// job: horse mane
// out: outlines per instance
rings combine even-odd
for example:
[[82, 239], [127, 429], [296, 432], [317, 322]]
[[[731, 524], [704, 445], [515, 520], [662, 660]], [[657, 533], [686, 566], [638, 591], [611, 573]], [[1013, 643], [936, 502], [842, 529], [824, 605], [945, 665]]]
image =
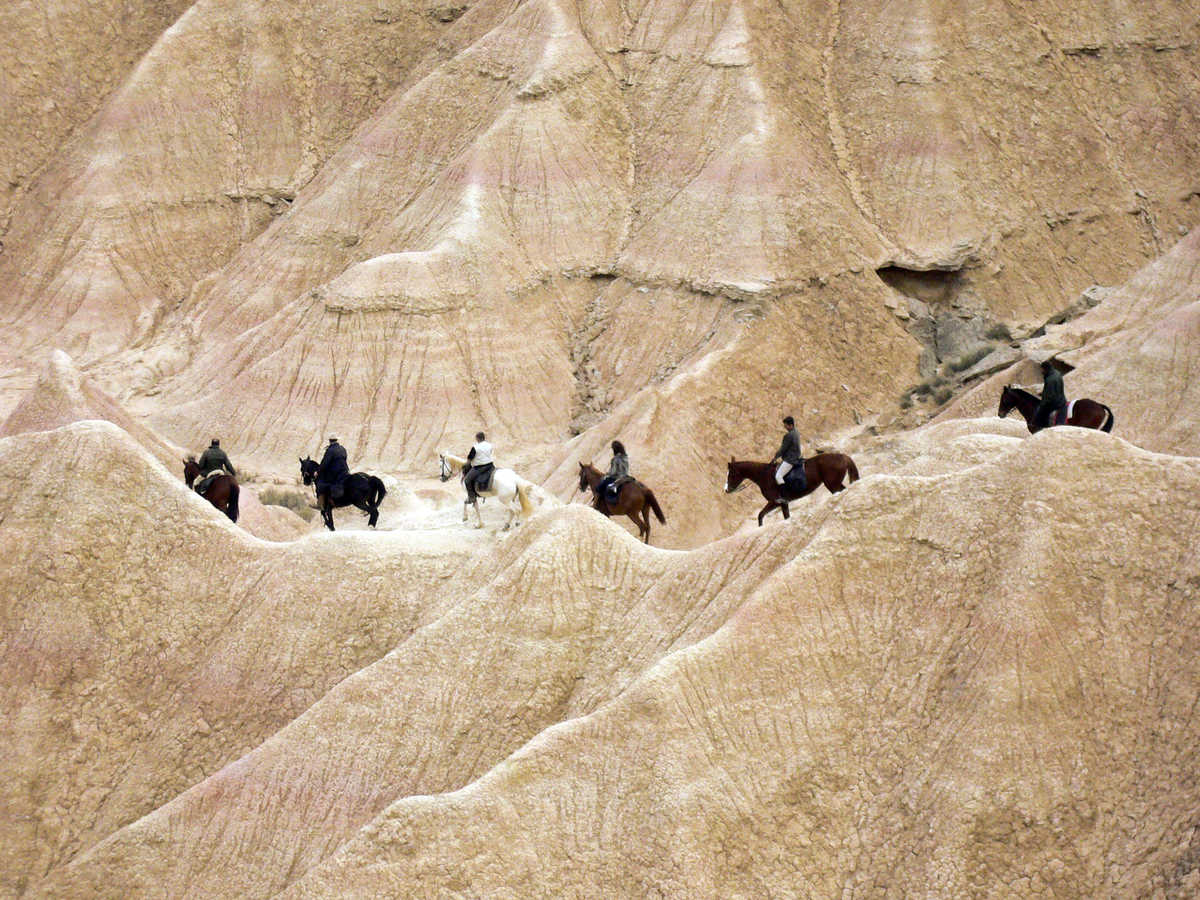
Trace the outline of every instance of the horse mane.
[[754, 468], [762, 470], [771, 468], [771, 463], [749, 460], [739, 460], [731, 459], [729, 465], [733, 467], [737, 467], [741, 470], [745, 470], [749, 468]]
[[453, 454], [439, 451], [439, 455], [449, 462], [455, 465], [459, 468], [463, 468], [468, 464], [468, 460]]
[[1039, 400], [1036, 394], [1013, 384], [1006, 384], [1003, 389], [1029, 398], [1035, 400]]

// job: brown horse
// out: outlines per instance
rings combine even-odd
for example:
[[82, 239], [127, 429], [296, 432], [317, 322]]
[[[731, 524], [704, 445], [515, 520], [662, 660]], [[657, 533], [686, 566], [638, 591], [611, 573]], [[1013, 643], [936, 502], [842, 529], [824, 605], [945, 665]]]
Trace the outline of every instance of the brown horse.
[[[1070, 416], [1062, 424], [1111, 432], [1114, 422], [1114, 417], [1110, 408], [1106, 405], [1090, 399], [1084, 398], [1075, 401], [1069, 408]], [[1006, 417], [1012, 409], [1016, 408], [1023, 416], [1031, 433], [1041, 429], [1035, 427], [1035, 414], [1041, 400], [1033, 394], [1011, 385], [1006, 385], [1002, 391], [998, 411], [999, 417]]]
[[626, 515], [634, 521], [638, 528], [640, 536], [648, 545], [650, 533], [650, 519], [647, 511], [651, 509], [661, 524], [665, 524], [665, 518], [652, 491], [640, 482], [635, 480], [624, 482], [620, 487], [616, 502], [609, 504], [597, 491], [604, 474], [591, 465], [580, 462], [579, 491], [584, 491], [590, 489], [593, 494], [593, 507], [609, 517], [616, 515]]
[[785, 520], [790, 516], [788, 503], [814, 491], [822, 483], [833, 494], [845, 489], [843, 481], [848, 473], [850, 483], [859, 480], [859, 473], [852, 459], [848, 455], [837, 453], [822, 453], [804, 460], [806, 483], [804, 491], [797, 492], [775, 482], [776, 464], [730, 459], [727, 469], [726, 493], [732, 493], [744, 487], [744, 482], [749, 481], [757, 485], [767, 503], [758, 515], [758, 525], [762, 526], [764, 516], [777, 506], [781, 508]]
[[[202, 496], [218, 509], [225, 513], [231, 521], [236, 522], [239, 514], [238, 501], [240, 491], [237, 481], [233, 476], [222, 473], [212, 479]], [[190, 485], [203, 474], [199, 464], [193, 456], [188, 456], [184, 461], [184, 478], [186, 483]]]

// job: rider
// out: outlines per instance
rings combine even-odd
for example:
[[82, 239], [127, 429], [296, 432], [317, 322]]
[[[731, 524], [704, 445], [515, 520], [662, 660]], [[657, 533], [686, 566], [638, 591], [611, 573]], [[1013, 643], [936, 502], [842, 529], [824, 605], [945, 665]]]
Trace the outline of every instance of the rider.
[[198, 462], [200, 470], [199, 479], [194, 488], [197, 492], [203, 494], [207, 489], [213, 478], [220, 474], [223, 470], [236, 477], [236, 473], [227, 455], [219, 446], [219, 439], [213, 438], [210, 445], [202, 454]]
[[789, 414], [782, 420], [786, 430], [779, 449], [770, 462], [774, 463], [777, 459], [781, 461], [776, 471], [775, 480], [778, 485], [783, 485], [786, 475], [796, 466], [803, 466], [799, 436], [795, 428], [794, 418]]
[[629, 460], [625, 447], [620, 441], [614, 440], [611, 445], [613, 455], [607, 475], [600, 481], [595, 496], [598, 504], [601, 498], [610, 505], [616, 502], [619, 496], [622, 485], [632, 479], [629, 473]]
[[476, 442], [467, 455], [467, 459], [471, 463], [471, 467], [465, 475], [464, 482], [467, 492], [467, 499], [464, 504], [473, 504], [477, 501], [476, 486], [480, 481], [487, 482], [494, 468], [493, 459], [493, 446], [485, 439], [485, 435], [482, 431], [475, 434]]
[[318, 468], [316, 490], [319, 502], [324, 494], [331, 502], [341, 499], [344, 482], [349, 475], [346, 450], [338, 441], [337, 436], [330, 436], [328, 445]]
[[1034, 432], [1051, 426], [1051, 415], [1067, 406], [1063, 377], [1060, 371], [1053, 364], [1052, 358], [1041, 362], [1043, 377], [1043, 391], [1039, 405], [1036, 410], [1031, 431]]

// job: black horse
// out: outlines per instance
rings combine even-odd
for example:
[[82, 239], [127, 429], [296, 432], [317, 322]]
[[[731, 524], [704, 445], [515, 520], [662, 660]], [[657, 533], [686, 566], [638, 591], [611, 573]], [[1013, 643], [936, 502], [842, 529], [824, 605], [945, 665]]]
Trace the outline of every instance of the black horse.
[[[378, 517], [378, 507], [387, 492], [379, 477], [360, 472], [349, 475], [343, 483], [341, 499], [334, 500], [327, 495], [321, 495], [318, 499], [324, 501], [320, 508], [323, 520], [329, 530], [334, 530], [332, 509], [354, 505], [369, 516], [368, 525], [375, 528]], [[300, 468], [304, 485], [311, 485], [315, 483], [319, 467], [319, 463], [308, 457], [300, 459]]]

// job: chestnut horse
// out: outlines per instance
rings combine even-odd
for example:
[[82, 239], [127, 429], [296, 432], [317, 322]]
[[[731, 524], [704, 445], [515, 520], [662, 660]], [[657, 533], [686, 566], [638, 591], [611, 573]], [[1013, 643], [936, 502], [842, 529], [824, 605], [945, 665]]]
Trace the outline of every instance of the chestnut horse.
[[776, 464], [730, 459], [727, 469], [726, 493], [732, 493], [743, 488], [747, 481], [756, 483], [767, 503], [758, 515], [758, 525], [762, 526], [764, 516], [777, 506], [781, 508], [784, 520], [790, 517], [788, 503], [814, 491], [822, 483], [833, 494], [845, 489], [843, 482], [848, 473], [850, 483], [859, 479], [859, 473], [853, 461], [849, 456], [839, 453], [822, 453], [804, 460], [806, 486], [803, 491], [797, 492], [775, 482]]
[[[231, 521], [236, 522], [239, 514], [238, 501], [240, 490], [236, 480], [233, 476], [222, 473], [212, 479], [202, 496], [218, 509], [225, 513]], [[192, 485], [198, 477], [202, 476], [201, 468], [194, 456], [188, 456], [184, 461], [184, 479], [187, 484]]]
[[[1068, 408], [1070, 415], [1062, 424], [1111, 432], [1114, 422], [1114, 417], [1110, 408], [1106, 405], [1090, 399], [1085, 398], [1074, 401]], [[1040, 400], [1036, 395], [1007, 384], [1002, 391], [998, 411], [999, 417], [1006, 417], [1012, 409], [1016, 408], [1023, 416], [1031, 433], [1035, 433], [1034, 419]]]
[[665, 524], [665, 518], [652, 491], [640, 482], [636, 480], [627, 481], [620, 485], [616, 501], [611, 504], [598, 494], [598, 486], [605, 475], [590, 464], [580, 463], [579, 491], [584, 491], [590, 489], [593, 494], [593, 507], [608, 517], [615, 515], [626, 515], [634, 521], [638, 528], [640, 537], [648, 544], [650, 533], [650, 518], [647, 511], [651, 509], [661, 524]]

